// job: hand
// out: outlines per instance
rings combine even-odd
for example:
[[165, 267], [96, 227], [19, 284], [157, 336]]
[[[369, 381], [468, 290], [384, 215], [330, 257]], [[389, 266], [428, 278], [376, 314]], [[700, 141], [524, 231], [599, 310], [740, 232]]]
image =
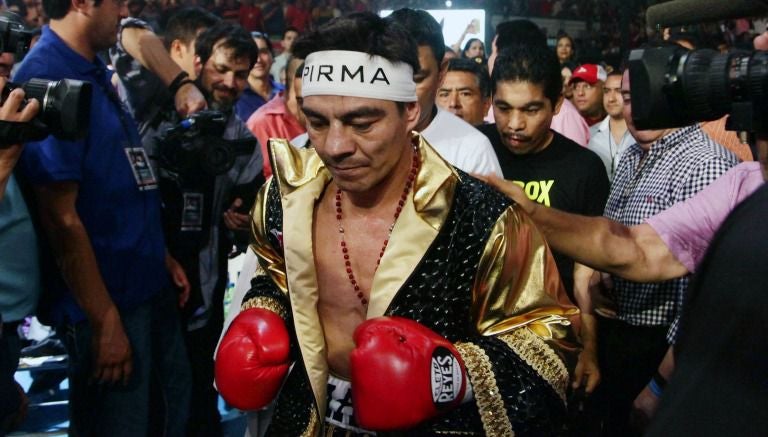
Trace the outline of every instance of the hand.
[[184, 117], [207, 108], [207, 103], [201, 91], [192, 83], [186, 83], [179, 88], [174, 98], [176, 109], [180, 116]]
[[[24, 91], [19, 88], [15, 88], [8, 96], [0, 107], [0, 120], [15, 122], [24, 122], [29, 121], [39, 112], [39, 102], [35, 99], [31, 99], [19, 113], [19, 109], [24, 100]], [[9, 176], [15, 165], [21, 153], [22, 145], [13, 145], [9, 147], [0, 147], [0, 181]], [[6, 84], [6, 79], [0, 76], [0, 89], [4, 88]], [[1, 193], [5, 190], [0, 190]]]
[[178, 304], [180, 308], [184, 307], [189, 299], [191, 287], [186, 274], [182, 266], [170, 255], [166, 253], [165, 260], [165, 264], [174, 284], [179, 290]]
[[659, 399], [646, 385], [640, 393], [635, 399], [633, 403], [632, 410], [630, 414], [630, 424], [633, 430], [640, 432], [644, 431], [654, 415], [659, 403]]
[[537, 204], [529, 199], [521, 187], [510, 180], [503, 179], [491, 174], [492, 175], [472, 175], [491, 186], [520, 205], [528, 215], [532, 215]]
[[[24, 91], [20, 88], [15, 88], [9, 95], [0, 107], [0, 120], [16, 122], [24, 122], [29, 121], [39, 112], [39, 103], [36, 98], [30, 99], [21, 111], [19, 110], [24, 100]], [[5, 78], [0, 77], [0, 89], [4, 88], [7, 83]]]
[[573, 389], [576, 389], [584, 385], [586, 395], [591, 394], [600, 382], [600, 372], [598, 364], [597, 355], [593, 348], [585, 348], [579, 355], [578, 362], [574, 372], [574, 377], [572, 385]]
[[610, 274], [596, 271], [590, 281], [589, 290], [591, 301], [595, 312], [603, 317], [612, 318], [617, 318], [616, 304], [611, 297], [611, 292], [613, 288], [613, 283]]
[[399, 317], [378, 317], [367, 321], [358, 326], [353, 337], [356, 347], [350, 355], [350, 365], [353, 408], [358, 424], [363, 428], [378, 431], [389, 431], [410, 428], [457, 406], [463, 401], [469, 385], [463, 360], [452, 343], [430, 329], [410, 319]]
[[224, 212], [223, 219], [226, 227], [231, 230], [236, 231], [248, 231], [250, 222], [249, 215], [237, 212], [238, 208], [242, 207], [243, 203], [242, 199], [236, 198], [228, 210]]
[[762, 51], [768, 50], [768, 32], [765, 32], [760, 35], [756, 37], [753, 41], [754, 48], [757, 50], [764, 50]]
[[290, 338], [283, 319], [274, 312], [260, 308], [252, 308], [241, 312], [232, 322], [221, 341], [215, 360], [215, 381], [219, 392], [227, 402], [241, 410], [258, 410], [269, 404], [277, 395], [290, 366]]
[[465, 34], [476, 34], [477, 32], [476, 26], [475, 24], [475, 20], [472, 20], [467, 26], [465, 30]]
[[125, 333], [118, 311], [115, 306], [111, 306], [97, 322], [92, 325], [92, 345], [94, 364], [94, 370], [91, 379], [101, 383], [114, 383], [121, 382], [126, 386], [132, 373], [132, 351], [130, 343]]

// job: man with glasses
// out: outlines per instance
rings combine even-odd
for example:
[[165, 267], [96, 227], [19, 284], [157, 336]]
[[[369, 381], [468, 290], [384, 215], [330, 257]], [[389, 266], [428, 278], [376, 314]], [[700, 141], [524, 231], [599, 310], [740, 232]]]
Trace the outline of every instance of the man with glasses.
[[585, 64], [576, 68], [573, 73], [570, 80], [570, 85], [573, 89], [573, 102], [576, 107], [589, 126], [592, 126], [602, 121], [606, 114], [603, 105], [603, 87], [608, 75], [602, 66], [595, 64]]

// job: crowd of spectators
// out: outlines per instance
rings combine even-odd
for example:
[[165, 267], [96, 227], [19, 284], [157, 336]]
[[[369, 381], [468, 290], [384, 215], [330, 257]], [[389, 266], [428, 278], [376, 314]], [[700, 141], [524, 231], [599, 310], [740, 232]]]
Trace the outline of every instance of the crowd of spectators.
[[[572, 62], [602, 63], [617, 66], [626, 50], [638, 47], [657, 36], [655, 30], [646, 26], [644, 16], [644, 2], [622, 5], [612, 2], [592, 0], [523, 0], [501, 1], [458, 0], [450, 3], [452, 8], [485, 9], [487, 17], [526, 17], [545, 19], [572, 20], [584, 24], [584, 30], [570, 36], [574, 52]], [[333, 18], [353, 12], [374, 11], [407, 7], [422, 9], [445, 9], [448, 3], [442, 0], [290, 0], [286, 1], [264, 0], [127, 0], [130, 15], [141, 19], [150, 24], [157, 32], [162, 33], [169, 16], [183, 6], [199, 6], [227, 20], [241, 25], [248, 31], [262, 32], [271, 38], [278, 52], [283, 50], [279, 41], [287, 28], [295, 29], [300, 33], [313, 29]], [[750, 21], [736, 20], [727, 23], [690, 26], [681, 30], [699, 46], [724, 50], [728, 47], [749, 48], [751, 44]], [[40, 28], [45, 19], [41, 0], [6, 0], [6, 7], [22, 16], [30, 28]], [[562, 36], [550, 34], [550, 38]]]

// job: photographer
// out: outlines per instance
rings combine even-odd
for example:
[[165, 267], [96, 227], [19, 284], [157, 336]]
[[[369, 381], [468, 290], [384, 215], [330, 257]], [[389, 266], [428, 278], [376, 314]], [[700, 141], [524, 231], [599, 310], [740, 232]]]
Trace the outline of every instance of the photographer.
[[[27, 315], [34, 313], [40, 290], [40, 278], [37, 248], [37, 240], [28, 210], [12, 172], [22, 149], [21, 145], [0, 145], [0, 435], [4, 435], [24, 419], [28, 402], [22, 389], [13, 378], [19, 362], [20, 344], [17, 327]], [[11, 92], [0, 107], [0, 119], [2, 123], [9, 122], [23, 123], [31, 120], [39, 110], [38, 100], [31, 99], [23, 109], [19, 111], [24, 98], [24, 90], [16, 89]], [[0, 77], [0, 90], [6, 86], [6, 80]]]
[[[197, 57], [196, 83], [206, 97], [208, 107], [215, 110], [202, 112], [186, 119], [181, 123], [161, 122], [156, 131], [162, 134], [145, 138], [145, 145], [151, 157], [156, 158], [160, 179], [160, 188], [164, 206], [163, 217], [170, 252], [183, 266], [190, 280], [191, 288], [190, 300], [185, 309], [187, 346], [193, 373], [193, 393], [189, 429], [201, 435], [215, 435], [221, 432], [216, 393], [213, 387], [213, 351], [223, 325], [223, 300], [227, 279], [227, 256], [233, 244], [233, 233], [248, 229], [249, 221], [247, 213], [259, 188], [264, 181], [261, 150], [257, 141], [235, 113], [234, 104], [245, 88], [248, 75], [258, 55], [258, 48], [250, 35], [241, 28], [224, 22], [220, 22], [201, 32], [194, 43]], [[231, 159], [215, 164], [219, 155], [227, 155]]]
[[113, 75], [95, 54], [112, 46], [116, 41], [116, 29], [120, 19], [121, 5], [116, 1], [52, 0], [45, 2], [46, 13], [51, 17], [50, 26], [44, 27], [39, 43], [29, 52], [14, 79], [20, 82], [36, 77], [53, 80], [65, 78], [81, 80], [92, 85], [88, 136], [68, 142], [52, 136], [26, 144], [19, 163], [19, 174], [31, 188], [36, 212], [47, 246], [42, 252], [45, 295], [37, 312], [41, 319], [67, 333], [70, 395], [70, 432], [77, 435], [92, 435], [108, 431], [115, 436], [147, 435], [151, 376], [154, 368], [160, 375], [164, 398], [169, 399], [165, 435], [181, 435], [186, 421], [190, 386], [190, 376], [175, 308], [177, 296], [170, 286], [170, 276], [180, 271], [167, 257], [161, 224], [160, 201], [155, 174], [137, 159], [146, 157], [135, 124], [122, 107], [109, 79]]

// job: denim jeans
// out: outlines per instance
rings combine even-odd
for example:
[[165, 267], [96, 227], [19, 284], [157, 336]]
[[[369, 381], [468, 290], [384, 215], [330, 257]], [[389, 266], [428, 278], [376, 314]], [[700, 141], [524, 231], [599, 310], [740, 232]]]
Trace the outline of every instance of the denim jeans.
[[183, 436], [188, 417], [191, 385], [191, 374], [181, 329], [174, 291], [168, 290], [159, 293], [148, 301], [134, 308], [120, 312], [122, 323], [132, 348], [133, 372], [127, 385], [118, 384], [100, 384], [89, 381], [93, 371], [91, 343], [92, 331], [87, 321], [65, 326], [65, 335], [69, 358], [70, 396], [70, 435], [79, 437], [102, 436], [117, 437], [121, 436], [142, 437], [148, 435], [150, 384], [155, 374], [160, 385], [166, 412], [165, 436]]

